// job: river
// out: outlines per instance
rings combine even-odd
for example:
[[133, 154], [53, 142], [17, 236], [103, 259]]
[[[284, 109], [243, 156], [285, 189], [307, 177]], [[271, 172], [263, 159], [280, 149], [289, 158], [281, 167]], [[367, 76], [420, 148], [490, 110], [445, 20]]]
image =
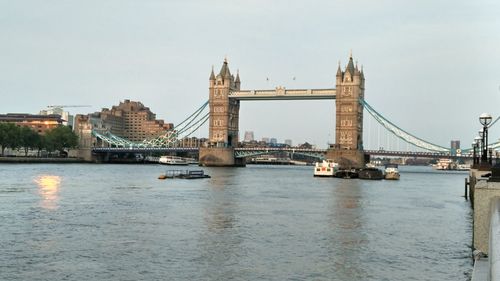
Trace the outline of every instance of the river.
[[463, 197], [465, 172], [437, 172], [428, 167], [400, 167], [401, 181], [370, 181], [312, 177], [312, 167], [276, 166], [248, 166], [244, 168], [203, 168], [213, 178], [197, 180], [157, 180], [168, 167], [154, 165], [41, 164], [0, 164], [0, 280], [378, 280], [469, 280], [473, 268], [470, 255], [472, 212], [469, 204]]

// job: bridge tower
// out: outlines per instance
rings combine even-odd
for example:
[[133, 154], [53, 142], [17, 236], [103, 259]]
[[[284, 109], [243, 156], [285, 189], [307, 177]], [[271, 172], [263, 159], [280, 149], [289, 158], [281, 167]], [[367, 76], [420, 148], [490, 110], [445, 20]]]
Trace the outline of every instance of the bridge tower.
[[363, 70], [358, 68], [357, 63], [355, 65], [351, 53], [347, 66], [343, 72], [339, 64], [336, 76], [336, 115], [335, 144], [328, 149], [326, 157], [334, 160], [339, 163], [342, 168], [362, 168], [365, 164], [365, 158], [363, 150], [363, 107], [358, 100], [364, 99], [365, 81]]
[[245, 166], [244, 159], [236, 159], [234, 156], [234, 148], [238, 145], [239, 137], [239, 113], [240, 101], [236, 99], [229, 99], [230, 92], [240, 90], [240, 78], [238, 72], [236, 78], [231, 73], [229, 69], [227, 59], [225, 59], [218, 75], [216, 77], [213, 68], [209, 80], [209, 139], [207, 147], [200, 148], [199, 160], [201, 165], [208, 166]]

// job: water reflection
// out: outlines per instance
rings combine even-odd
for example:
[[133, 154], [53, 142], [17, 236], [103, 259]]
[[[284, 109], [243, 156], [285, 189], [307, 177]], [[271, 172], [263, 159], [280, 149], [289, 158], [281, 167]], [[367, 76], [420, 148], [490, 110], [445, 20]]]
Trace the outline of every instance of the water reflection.
[[61, 176], [49, 175], [39, 175], [34, 181], [38, 186], [38, 192], [40, 195], [42, 200], [41, 203], [42, 208], [53, 210], [58, 207], [57, 203], [59, 198], [59, 191], [61, 180]]
[[204, 219], [207, 231], [202, 234], [199, 243], [200, 254], [203, 260], [208, 260], [207, 266], [203, 268], [205, 277], [206, 276], [211, 280], [234, 279], [233, 272], [220, 269], [222, 265], [226, 265], [237, 261], [239, 255], [244, 252], [241, 248], [242, 238], [238, 228], [238, 221], [237, 220], [239, 211], [238, 199], [241, 195], [239, 193], [233, 170], [229, 169], [218, 169], [211, 172], [215, 175], [210, 182], [210, 187], [209, 198], [204, 209]]
[[360, 259], [367, 253], [363, 252], [366, 247], [368, 242], [363, 227], [364, 220], [362, 208], [362, 191], [360, 184], [357, 180], [350, 180], [348, 181], [340, 181], [340, 185], [335, 189], [333, 189], [331, 205], [330, 224], [332, 236], [332, 240], [330, 245], [332, 250], [337, 253], [334, 263], [335, 272], [346, 277], [356, 277], [367, 276]]

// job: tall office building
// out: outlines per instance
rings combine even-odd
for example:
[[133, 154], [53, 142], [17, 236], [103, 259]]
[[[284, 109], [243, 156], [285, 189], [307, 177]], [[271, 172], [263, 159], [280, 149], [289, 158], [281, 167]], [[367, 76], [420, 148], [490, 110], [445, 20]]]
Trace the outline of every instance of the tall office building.
[[451, 149], [460, 149], [460, 141], [458, 140], [452, 140], [451, 143]]
[[246, 131], [244, 137], [244, 142], [250, 142], [254, 141], [254, 132], [252, 131]]
[[74, 122], [73, 116], [68, 113], [70, 112], [64, 111], [62, 107], [51, 107], [53, 108], [41, 110], [39, 113], [41, 115], [60, 115], [63, 121], [63, 125], [73, 127], [73, 120]]
[[461, 153], [460, 148], [460, 141], [458, 140], [452, 140], [451, 143], [450, 147], [451, 149], [451, 155], [455, 156], [456, 155]]

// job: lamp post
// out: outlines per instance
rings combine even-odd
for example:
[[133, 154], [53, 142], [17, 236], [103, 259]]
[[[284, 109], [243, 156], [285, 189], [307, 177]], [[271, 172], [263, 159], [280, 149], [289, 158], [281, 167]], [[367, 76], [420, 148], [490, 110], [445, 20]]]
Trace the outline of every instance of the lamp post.
[[475, 167], [477, 163], [476, 162], [476, 142], [474, 142], [472, 143], [473, 153], [473, 163], [472, 168], [476, 168]]
[[475, 152], [477, 149], [477, 151], [474, 157], [474, 164], [478, 165], [479, 163], [480, 152], [481, 146], [480, 146], [482, 137], [476, 136], [474, 139], [475, 146], [474, 144]]
[[480, 143], [479, 149], [480, 161], [480, 162], [484, 162], [481, 160], [483, 160], [482, 156], [484, 151], [484, 128], [481, 128], [478, 133], [478, 135], [480, 139], [479, 143]]
[[489, 168], [487, 155], [488, 151], [488, 126], [491, 122], [492, 121], [492, 117], [489, 113], [484, 113], [480, 115], [479, 120], [481, 124], [482, 126], [483, 124], [482, 133], [482, 147], [481, 162], [481, 166], [484, 166], [484, 168]]

